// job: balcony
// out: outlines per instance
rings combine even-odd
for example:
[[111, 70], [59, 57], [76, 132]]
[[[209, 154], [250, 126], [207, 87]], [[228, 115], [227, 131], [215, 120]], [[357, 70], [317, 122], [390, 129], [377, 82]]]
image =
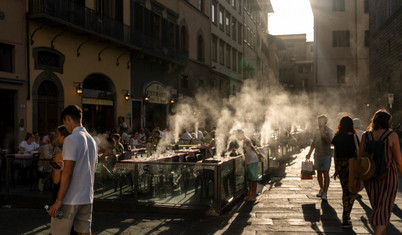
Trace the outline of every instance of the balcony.
[[[165, 40], [159, 40], [135, 29], [116, 20], [101, 14], [89, 8], [79, 5], [70, 0], [30, 0], [30, 12], [29, 14], [31, 19], [44, 19], [49, 20], [57, 24], [61, 24], [80, 32], [91, 34], [99, 40], [99, 37], [112, 42], [120, 46], [124, 46], [134, 50], [140, 51], [173, 63], [184, 64], [187, 58], [187, 54], [183, 51], [173, 46]], [[168, 33], [165, 29], [161, 31]], [[162, 34], [163, 38], [168, 38]]]

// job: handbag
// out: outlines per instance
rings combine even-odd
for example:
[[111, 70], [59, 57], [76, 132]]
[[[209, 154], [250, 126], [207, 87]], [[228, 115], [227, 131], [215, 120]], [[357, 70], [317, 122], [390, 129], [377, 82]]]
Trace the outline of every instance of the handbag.
[[355, 133], [354, 135], [355, 149], [356, 153], [355, 157], [349, 159], [349, 167], [348, 172], [349, 170], [349, 175], [348, 180], [349, 178], [348, 186], [349, 192], [356, 194], [361, 191], [364, 187], [363, 180], [358, 177], [356, 169], [359, 164], [357, 163], [362, 159], [359, 159], [359, 146], [357, 140], [357, 136]]
[[315, 169], [314, 171], [313, 163], [309, 160], [305, 160], [307, 161], [303, 161], [301, 167], [301, 171], [300, 178], [303, 179], [312, 179], [315, 174]]

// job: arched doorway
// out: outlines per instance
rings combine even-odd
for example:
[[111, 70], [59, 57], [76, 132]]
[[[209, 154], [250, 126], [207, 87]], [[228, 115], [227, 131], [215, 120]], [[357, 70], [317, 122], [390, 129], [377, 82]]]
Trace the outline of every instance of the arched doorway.
[[87, 129], [89, 131], [95, 130], [99, 133], [103, 133], [106, 131], [115, 131], [115, 112], [114, 108], [115, 98], [115, 87], [111, 79], [104, 75], [100, 74], [91, 74], [84, 80], [83, 85], [82, 103], [83, 115], [83, 124]]
[[56, 130], [57, 126], [61, 123], [60, 118], [61, 113], [64, 107], [64, 94], [63, 87], [58, 77], [53, 73], [49, 71], [45, 71], [36, 78], [32, 88], [33, 108], [33, 131], [37, 131], [43, 135], [47, 134], [51, 131]]

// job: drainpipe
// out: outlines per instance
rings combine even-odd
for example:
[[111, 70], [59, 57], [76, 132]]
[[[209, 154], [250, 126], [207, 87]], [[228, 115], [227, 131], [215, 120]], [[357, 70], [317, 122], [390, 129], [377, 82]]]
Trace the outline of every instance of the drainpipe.
[[[356, 93], [355, 95], [357, 96], [360, 86], [360, 80], [358, 74], [358, 18], [357, 13], [358, 15], [357, 6], [357, 0], [355, 0], [355, 49], [356, 53], [355, 60], [356, 65], [355, 74], [357, 83], [355, 91], [356, 91]], [[361, 100], [361, 97], [358, 97], [358, 107], [360, 107], [359, 101]]]
[[26, 60], [27, 66], [26, 64], [27, 74], [26, 72], [27, 78], [27, 98], [25, 99], [29, 100], [31, 99], [30, 88], [30, 51], [29, 28], [29, 20], [30, 7], [29, 2], [31, 1], [27, 1], [27, 4], [28, 12], [26, 12], [26, 21], [25, 19], [26, 27], [26, 36], [27, 34], [26, 41], [26, 53], [27, 57]]

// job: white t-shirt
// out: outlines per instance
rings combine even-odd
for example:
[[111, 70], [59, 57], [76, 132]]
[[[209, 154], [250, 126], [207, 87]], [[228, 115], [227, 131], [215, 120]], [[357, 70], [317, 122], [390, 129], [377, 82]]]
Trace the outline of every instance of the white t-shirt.
[[68, 205], [81, 205], [93, 203], [93, 191], [94, 183], [95, 165], [98, 161], [97, 148], [96, 142], [86, 130], [84, 127], [76, 127], [70, 135], [65, 138], [64, 142], [62, 156], [63, 154], [63, 160], [68, 160], [75, 161], [75, 165], [70, 185], [64, 198], [62, 203]]
[[181, 139], [186, 140], [191, 140], [192, 139], [192, 135], [191, 137], [190, 133], [186, 132], [182, 134]]
[[245, 160], [247, 164], [256, 163], [254, 162], [259, 162], [259, 161], [258, 157], [256, 153], [251, 147], [246, 144], [247, 143], [251, 145], [252, 145], [252, 143], [250, 139], [246, 137], [244, 140], [243, 144], [244, 150]]
[[128, 133], [124, 132], [122, 134], [122, 140], [125, 141], [129, 141], [130, 139], [130, 135]]
[[31, 142], [31, 144], [28, 144], [26, 140], [25, 140], [21, 142], [19, 146], [20, 147], [24, 148], [24, 153], [29, 153], [27, 152], [32, 151], [39, 148], [39, 144], [38, 144], [34, 141]]
[[203, 133], [201, 133], [203, 132], [199, 130], [198, 129], [197, 134], [196, 136], [198, 140], [202, 140], [204, 137]]

